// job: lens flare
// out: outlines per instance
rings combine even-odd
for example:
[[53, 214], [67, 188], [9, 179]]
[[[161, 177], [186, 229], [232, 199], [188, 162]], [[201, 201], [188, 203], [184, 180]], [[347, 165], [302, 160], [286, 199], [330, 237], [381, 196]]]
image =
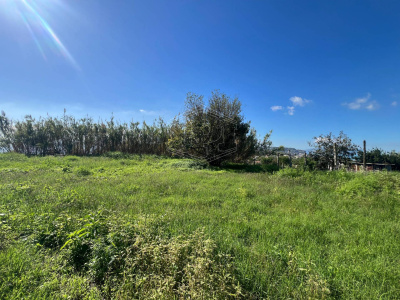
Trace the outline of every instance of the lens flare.
[[43, 59], [47, 61], [47, 58], [42, 48], [38, 39], [31, 26], [24, 15], [19, 11], [19, 14], [21, 18], [26, 26], [29, 32], [37, 47], [43, 58]]
[[[36, 46], [38, 49], [44, 60], [49, 61], [45, 54], [47, 48], [49, 48], [61, 55], [77, 70], [81, 70], [79, 65], [71, 54], [61, 41], [55, 32], [40, 12], [42, 7], [42, 5], [39, 6], [35, 0], [16, 0], [8, 1], [6, 0], [1, 2], [10, 8], [4, 10], [11, 12], [11, 7], [13, 7], [14, 13], [16, 10], [18, 16], [23, 22]], [[52, 5], [57, 3], [53, 1], [49, 2], [43, 0], [43, 8], [46, 9], [45, 5]]]

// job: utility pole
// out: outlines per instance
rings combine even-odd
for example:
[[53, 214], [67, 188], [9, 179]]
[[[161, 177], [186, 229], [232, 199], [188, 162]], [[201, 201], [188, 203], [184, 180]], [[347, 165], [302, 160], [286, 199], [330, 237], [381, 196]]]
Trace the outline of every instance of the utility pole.
[[364, 140], [363, 143], [363, 168], [365, 172], [366, 169], [366, 140]]

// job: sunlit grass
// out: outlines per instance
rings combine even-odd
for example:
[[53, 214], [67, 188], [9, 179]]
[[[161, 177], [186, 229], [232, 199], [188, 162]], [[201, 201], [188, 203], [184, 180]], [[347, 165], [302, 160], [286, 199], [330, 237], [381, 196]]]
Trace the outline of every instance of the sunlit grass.
[[[135, 156], [116, 159], [104, 157], [83, 158], [79, 157], [28, 157], [12, 154], [1, 154], [0, 159], [0, 223], [0, 298], [19, 298], [23, 296], [58, 298], [73, 292], [77, 298], [124, 297], [134, 290], [141, 295], [155, 295], [152, 289], [159, 281], [148, 281], [148, 294], [138, 288], [113, 282], [122, 270], [107, 269], [105, 282], [92, 277], [99, 271], [91, 261], [80, 272], [67, 265], [69, 246], [61, 249], [68, 240], [68, 235], [84, 226], [83, 221], [90, 215], [107, 229], [103, 235], [83, 235], [89, 245], [100, 252], [110, 248], [109, 235], [115, 230], [124, 233], [128, 222], [135, 224], [141, 219], [156, 220], [156, 224], [149, 222], [150, 240], [154, 238], [161, 245], [184, 250], [172, 239], [182, 236], [189, 241], [192, 235], [200, 229], [204, 230], [204, 240], [210, 238], [217, 247], [212, 254], [222, 253], [233, 257], [233, 269], [216, 259], [211, 262], [229, 270], [240, 286], [242, 297], [282, 299], [326, 298], [341, 299], [396, 299], [400, 293], [400, 174], [396, 173], [359, 174], [343, 172], [305, 172], [287, 169], [274, 174], [245, 172], [235, 169], [210, 169], [190, 160], [169, 159], [149, 156], [143, 157]], [[217, 298], [229, 297], [211, 292], [220, 289], [215, 286], [208, 291]], [[171, 298], [171, 290], [165, 289], [163, 296]], [[131, 236], [127, 233], [126, 238], [143, 234], [140, 230]], [[200, 297], [197, 289], [193, 288], [194, 297]], [[164, 262], [170, 260], [162, 255]]]

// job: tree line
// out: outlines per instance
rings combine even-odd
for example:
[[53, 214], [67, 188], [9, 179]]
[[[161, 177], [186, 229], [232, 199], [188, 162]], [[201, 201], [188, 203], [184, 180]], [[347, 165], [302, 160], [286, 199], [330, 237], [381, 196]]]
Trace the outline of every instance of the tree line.
[[[73, 116], [67, 115], [65, 109], [62, 117], [49, 117], [36, 119], [29, 115], [19, 121], [14, 121], [8, 118], [3, 110], [0, 115], [0, 151], [5, 152], [13, 151], [27, 155], [76, 155], [80, 156], [99, 155], [116, 151], [131, 154], [148, 154], [197, 158], [205, 160], [210, 164], [220, 166], [224, 161], [238, 162], [255, 161], [254, 156], [262, 157], [261, 161], [267, 165], [285, 165], [292, 166], [292, 159], [282, 156], [277, 164], [276, 159], [283, 146], [273, 149], [270, 138], [272, 131], [268, 132], [263, 139], [258, 139], [256, 132], [242, 114], [240, 101], [216, 90], [212, 92], [208, 100], [204, 101], [204, 96], [188, 92], [185, 104], [185, 111], [168, 124], [161, 117], [150, 125], [145, 122], [118, 122], [112, 117], [108, 120], [95, 121], [89, 117], [77, 119]], [[331, 133], [316, 137], [308, 144], [314, 149], [304, 158], [297, 158], [295, 165], [304, 164], [309, 169], [334, 169], [339, 165], [347, 165], [351, 160], [362, 161], [363, 154], [359, 146], [341, 131], [337, 137]], [[366, 153], [366, 162], [395, 164], [395, 169], [400, 169], [400, 154], [394, 151], [388, 152], [375, 148]]]
[[186, 110], [183, 115], [183, 119], [179, 114], [169, 125], [161, 117], [151, 125], [132, 121], [128, 123], [120, 123], [112, 117], [105, 121], [100, 120], [96, 122], [90, 117], [78, 119], [71, 115], [67, 115], [65, 109], [62, 117], [49, 117], [36, 119], [29, 115], [19, 121], [11, 121], [2, 110], [0, 117], [0, 149], [3, 153], [12, 151], [30, 156], [35, 155], [76, 155], [80, 156], [93, 155], [99, 155], [115, 151], [132, 154], [149, 154], [171, 156], [173, 155], [198, 158], [206, 160], [211, 164], [218, 165], [227, 160], [242, 161], [255, 154], [258, 149], [267, 147], [270, 143], [257, 140], [255, 130], [250, 127], [250, 122], [246, 122], [241, 112], [241, 103], [237, 98], [233, 99], [218, 91], [213, 91], [206, 106], [203, 96], [189, 93], [185, 102]]
[[[317, 169], [333, 169], [337, 166], [342, 165], [347, 166], [351, 160], [362, 164], [364, 153], [360, 146], [352, 142], [352, 141], [342, 130], [337, 137], [331, 133], [314, 137], [312, 142], [308, 142], [313, 149], [309, 156], [312, 166]], [[392, 164], [394, 170], [400, 170], [400, 154], [395, 151], [388, 152], [378, 148], [374, 148], [366, 151], [365, 159], [366, 163], [377, 163]]]
[[0, 150], [7, 152], [12, 151], [30, 156], [31, 155], [76, 155], [80, 156], [89, 155], [101, 155], [107, 152], [116, 151], [127, 153], [167, 155], [166, 144], [170, 135], [170, 126], [165, 123], [161, 118], [149, 126], [145, 121], [141, 124], [138, 122], [122, 123], [116, 122], [112, 116], [109, 120], [96, 122], [90, 117], [78, 119], [72, 116], [66, 114], [64, 109], [64, 115], [60, 118], [49, 117], [36, 119], [29, 115], [25, 116], [24, 120], [14, 122], [7, 117], [3, 110], [0, 116]]
[[[284, 147], [277, 148], [269, 155], [261, 159], [262, 163], [270, 166], [275, 165], [276, 169], [279, 167], [289, 167], [293, 166], [305, 168], [309, 170], [330, 170], [337, 169], [344, 166], [348, 166], [352, 162], [363, 163], [364, 154], [360, 146], [354, 143], [342, 130], [337, 137], [334, 133], [322, 134], [313, 138], [309, 145], [313, 150], [302, 156], [293, 157], [284, 153]], [[393, 170], [400, 170], [400, 153], [394, 151], [388, 152], [378, 148], [373, 148], [366, 151], [365, 159], [366, 163], [374, 163], [391, 164]]]
[[[366, 162], [371, 163], [386, 163], [394, 165], [394, 169], [396, 170], [400, 170], [400, 153], [393, 150], [394, 151], [385, 151], [381, 149], [377, 148], [374, 148], [366, 152]], [[357, 159], [358, 162], [362, 162], [363, 157], [363, 153], [360, 149], [358, 152]]]

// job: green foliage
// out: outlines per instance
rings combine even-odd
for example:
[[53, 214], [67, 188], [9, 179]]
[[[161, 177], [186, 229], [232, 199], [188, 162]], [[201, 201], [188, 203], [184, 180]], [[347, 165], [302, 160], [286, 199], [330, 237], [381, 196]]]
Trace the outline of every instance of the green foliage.
[[83, 176], [87, 176], [92, 174], [92, 172], [86, 168], [84, 167], [80, 167], [79, 169], [78, 167], [77, 173], [78, 175]]
[[341, 131], [338, 136], [335, 136], [331, 133], [324, 135], [321, 134], [319, 137], [314, 137], [312, 142], [309, 142], [309, 145], [314, 148], [313, 152], [308, 156], [315, 161], [318, 169], [334, 169], [335, 144], [338, 162], [336, 163], [346, 165], [349, 161], [351, 159], [356, 156], [359, 147], [353, 143], [351, 139], [345, 134]]
[[269, 173], [273, 173], [279, 171], [279, 169], [278, 165], [274, 164], [267, 164], [262, 166], [264, 171]]
[[338, 189], [338, 193], [345, 195], [349, 197], [355, 197], [353, 196], [364, 197], [373, 196], [377, 194], [384, 193], [396, 195], [400, 193], [400, 182], [399, 178], [388, 173], [386, 171], [374, 174], [370, 173], [365, 174], [363, 173], [358, 173], [355, 177], [350, 180], [346, 180]]
[[[160, 220], [147, 217], [139, 218], [133, 222], [122, 222], [121, 218], [117, 218], [107, 211], [101, 211], [80, 218], [64, 215], [60, 216], [48, 226], [40, 222], [36, 222], [35, 232], [31, 241], [43, 253], [51, 254], [50, 250], [57, 254], [57, 259], [53, 263], [59, 266], [52, 272], [57, 272], [61, 276], [73, 277], [68, 282], [67, 288], [78, 285], [87, 287], [87, 293], [108, 298], [173, 299], [177, 298], [208, 299], [234, 299], [242, 297], [244, 292], [235, 278], [235, 270], [232, 258], [228, 255], [219, 252], [215, 243], [205, 235], [203, 231], [199, 230], [190, 235], [182, 235], [170, 239], [162, 230]], [[7, 291], [12, 294], [13, 288], [4, 290], [5, 286], [1, 286], [0, 295]], [[42, 286], [48, 286], [52, 284], [45, 278], [39, 280], [44, 282]], [[3, 279], [14, 281], [6, 276], [10, 270], [6, 270]], [[42, 221], [50, 216], [43, 215]], [[76, 297], [82, 297], [82, 291]], [[74, 282], [75, 278], [79, 283]]]
[[106, 157], [114, 159], [126, 159], [130, 157], [131, 157], [131, 155], [117, 151], [113, 152], [107, 152], [103, 155]]
[[[170, 135], [170, 128], [161, 118], [151, 126], [143, 122], [141, 126], [136, 122], [125, 123], [121, 124], [115, 121], [113, 117], [108, 121], [104, 121], [94, 122], [92, 118], [88, 118], [76, 119], [72, 116], [65, 115], [65, 110], [62, 118], [55, 118], [49, 117], [36, 119], [28, 114], [23, 121], [18, 121], [14, 122], [6, 117], [4, 111], [0, 116], [0, 151], [13, 151], [27, 155], [76, 155], [80, 156], [97, 155], [118, 151], [125, 153], [168, 155], [166, 144]], [[117, 154], [111, 154], [117, 156]]]
[[[394, 164], [393, 168], [397, 170], [400, 170], [400, 153], [395, 152], [394, 150], [390, 152], [387, 152], [381, 149], [377, 148], [374, 148], [366, 152], [366, 162], [369, 163], [385, 163]], [[357, 157], [357, 161], [359, 162], [363, 162], [363, 151], [358, 151]]]
[[257, 146], [255, 131], [250, 129], [250, 122], [244, 122], [244, 118], [241, 114], [241, 102], [236, 98], [232, 99], [228, 96], [218, 91], [213, 91], [206, 107], [203, 99], [204, 97], [192, 93], [188, 93], [185, 104], [184, 122], [180, 122], [179, 118], [175, 118], [171, 128], [172, 135], [168, 142], [168, 145], [173, 153], [180, 155], [185, 155], [206, 160], [212, 165], [219, 166], [225, 161], [230, 160], [242, 161], [254, 154]]
[[172, 163], [171, 166], [173, 167], [187, 169], [203, 169], [207, 167], [207, 162], [205, 161], [199, 160], [195, 160], [185, 159], [187, 160], [182, 160], [178, 162]]
[[264, 165], [271, 165], [276, 163], [276, 159], [273, 157], [262, 157], [261, 159], [261, 163]]
[[[204, 168], [195, 161], [143, 155], [116, 159], [109, 157], [30, 157], [9, 153], [0, 155], [0, 299], [224, 299], [228, 298], [263, 299], [397, 299], [399, 294], [398, 283], [400, 273], [397, 262], [399, 254], [400, 175], [395, 172], [360, 173], [341, 171], [307, 171], [287, 168], [271, 174], [264, 171], [265, 166], [228, 163], [220, 168]], [[92, 175], [84, 176], [77, 173], [80, 169], [90, 171]]]
[[10, 151], [13, 147], [14, 142], [13, 139], [13, 125], [11, 120], [7, 118], [5, 112], [1, 110], [0, 119], [0, 150], [1, 152], [5, 151], [6, 152]]
[[198, 231], [189, 236], [180, 236], [169, 240], [156, 238], [149, 239], [145, 236], [138, 240], [135, 245], [127, 248], [127, 263], [124, 269], [126, 275], [119, 293], [126, 293], [127, 297], [151, 299], [165, 298], [169, 299], [180, 298], [203, 299], [233, 299], [243, 296], [240, 285], [235, 279], [231, 256], [216, 252], [216, 244], [206, 237], [202, 231]]
[[304, 173], [304, 171], [302, 169], [298, 168], [287, 168], [279, 170], [279, 172], [275, 173], [278, 175], [276, 176], [286, 177], [290, 177], [294, 178], [297, 177], [301, 177]]
[[255, 151], [257, 155], [266, 156], [264, 155], [269, 155], [275, 152], [272, 148], [272, 142], [270, 139], [272, 132], [272, 130], [265, 135], [262, 141], [258, 141], [256, 146], [256, 150]]

